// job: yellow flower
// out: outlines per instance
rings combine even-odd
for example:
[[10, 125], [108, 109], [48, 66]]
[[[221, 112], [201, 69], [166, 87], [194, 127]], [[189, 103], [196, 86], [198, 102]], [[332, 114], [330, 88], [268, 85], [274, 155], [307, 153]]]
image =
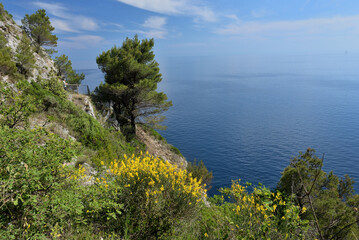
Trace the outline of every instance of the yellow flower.
[[307, 209], [308, 208], [304, 207], [302, 209], [302, 213], [305, 213]]
[[204, 234], [204, 235], [207, 239], [209, 237], [207, 233]]

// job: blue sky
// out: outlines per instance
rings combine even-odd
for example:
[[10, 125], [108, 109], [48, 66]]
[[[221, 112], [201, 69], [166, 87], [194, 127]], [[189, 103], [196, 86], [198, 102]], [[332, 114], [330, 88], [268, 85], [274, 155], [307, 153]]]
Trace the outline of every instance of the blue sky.
[[26, 13], [31, 14], [40, 8], [44, 8], [49, 16], [55, 29], [55, 33], [59, 38], [57, 50], [69, 56], [75, 68], [97, 68], [95, 59], [101, 52], [109, 49], [116, 44], [120, 46], [126, 37], [133, 37], [136, 33], [141, 38], [155, 38], [155, 46], [154, 50], [157, 58], [163, 59], [167, 57], [178, 56], [262, 55], [305, 54], [359, 53], [359, 0], [353, 0], [70, 0], [55, 1], [39, 0], [7, 0], [1, 1], [18, 23]]

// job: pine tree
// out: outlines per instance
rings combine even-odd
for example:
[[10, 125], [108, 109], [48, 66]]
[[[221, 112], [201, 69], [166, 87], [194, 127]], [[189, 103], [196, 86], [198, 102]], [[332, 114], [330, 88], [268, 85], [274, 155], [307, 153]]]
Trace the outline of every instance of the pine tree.
[[43, 9], [39, 9], [37, 12], [31, 15], [26, 14], [24, 18], [25, 19], [22, 19], [23, 28], [29, 37], [35, 42], [37, 51], [38, 52], [40, 51], [40, 47], [43, 46], [56, 47], [58, 38], [53, 34], [51, 33], [55, 28], [52, 26], [48, 16], [46, 16], [46, 11]]
[[35, 63], [35, 59], [32, 51], [31, 42], [27, 36], [25, 35], [24, 34], [16, 50], [15, 61], [19, 72], [27, 77], [30, 73], [31, 75], [31, 71], [33, 68]]
[[[312, 239], [317, 238], [322, 240], [327, 239], [354, 239], [353, 236], [358, 236], [359, 232], [359, 214], [357, 209], [359, 208], [359, 196], [354, 193], [353, 187], [354, 181], [346, 174], [344, 179], [339, 179], [333, 172], [327, 173], [322, 170], [323, 160], [314, 155], [315, 150], [309, 148], [305, 153], [301, 153], [298, 157], [293, 158], [289, 166], [284, 171], [278, 185], [278, 190], [292, 197], [295, 202], [299, 205], [302, 211], [302, 218], [310, 221], [314, 227]], [[305, 208], [308, 211], [303, 211]]]
[[0, 33], [0, 73], [4, 74], [5, 75], [12, 75], [16, 73], [16, 65], [14, 61], [13, 63], [11, 50], [7, 45], [8, 41], [7, 40], [3, 35], [1, 31]]
[[173, 103], [167, 100], [167, 96], [162, 92], [156, 92], [157, 85], [162, 79], [159, 69], [159, 65], [154, 59], [155, 56], [152, 50], [154, 43], [153, 39], [145, 39], [140, 41], [137, 35], [132, 39], [126, 38], [121, 47], [114, 46], [111, 50], [104, 52], [97, 57], [97, 63], [99, 67], [105, 74], [105, 84], [100, 85], [96, 92], [99, 99], [106, 102], [112, 102], [115, 115], [117, 120], [121, 125], [123, 131], [126, 136], [130, 136], [136, 134], [136, 122], [143, 122], [155, 126], [164, 119], [159, 114], [167, 110]]
[[80, 84], [83, 79], [85, 78], [85, 75], [83, 73], [79, 74], [78, 75], [74, 69], [73, 71], [71, 59], [70, 61], [68, 58], [69, 57], [64, 54], [60, 56], [55, 58], [55, 67], [56, 65], [58, 71], [57, 75], [60, 76], [64, 77], [67, 83], [72, 84]]

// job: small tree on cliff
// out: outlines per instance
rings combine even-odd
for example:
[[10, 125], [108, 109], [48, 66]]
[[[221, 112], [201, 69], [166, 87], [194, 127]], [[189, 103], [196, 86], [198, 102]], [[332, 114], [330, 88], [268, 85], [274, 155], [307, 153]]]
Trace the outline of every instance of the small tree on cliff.
[[113, 103], [113, 107], [116, 119], [120, 124], [125, 135], [129, 136], [136, 133], [136, 122], [146, 122], [154, 125], [163, 120], [158, 114], [167, 110], [173, 103], [167, 100], [167, 96], [162, 92], [156, 92], [157, 85], [162, 79], [159, 69], [159, 65], [154, 59], [155, 56], [152, 50], [154, 43], [153, 39], [145, 39], [140, 41], [136, 35], [133, 39], [126, 38], [121, 48], [114, 46], [112, 49], [99, 55], [96, 60], [99, 67], [105, 74], [105, 84], [102, 84], [97, 88], [96, 93], [100, 100]]
[[67, 83], [72, 84], [81, 84], [81, 82], [85, 77], [85, 75], [83, 73], [79, 74], [72, 68], [72, 63], [64, 53], [63, 55], [56, 57], [54, 61], [55, 65], [56, 66], [58, 71], [57, 74], [58, 76], [62, 76], [66, 79]]
[[32, 51], [30, 39], [25, 35], [23, 35], [20, 42], [17, 47], [16, 52], [15, 58], [17, 67], [19, 72], [27, 77], [29, 75], [31, 75], [31, 72], [34, 67], [35, 62], [35, 58]]
[[31, 15], [26, 14], [24, 18], [22, 21], [23, 26], [22, 26], [24, 30], [27, 34], [35, 43], [37, 52], [39, 52], [41, 46], [43, 46], [56, 47], [58, 38], [53, 34], [51, 33], [55, 28], [52, 26], [48, 16], [46, 16], [46, 13], [44, 9], [39, 9], [37, 12]]

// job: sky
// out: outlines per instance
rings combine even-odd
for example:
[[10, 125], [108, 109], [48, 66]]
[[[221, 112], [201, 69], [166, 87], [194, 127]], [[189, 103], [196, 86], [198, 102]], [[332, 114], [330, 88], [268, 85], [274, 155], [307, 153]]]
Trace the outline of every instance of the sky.
[[154, 51], [157, 58], [203, 56], [252, 55], [325, 54], [348, 53], [359, 53], [359, 0], [353, 0], [56, 0], [2, 0], [3, 5], [14, 16], [14, 20], [20, 24], [25, 14], [32, 14], [38, 9], [45, 9], [55, 29], [54, 33], [58, 36], [58, 54], [67, 54], [72, 61], [75, 69], [90, 69], [97, 68], [96, 57], [102, 52], [108, 50], [115, 45], [120, 47], [126, 37], [133, 38], [136, 33], [141, 38], [155, 38], [155, 44]]

